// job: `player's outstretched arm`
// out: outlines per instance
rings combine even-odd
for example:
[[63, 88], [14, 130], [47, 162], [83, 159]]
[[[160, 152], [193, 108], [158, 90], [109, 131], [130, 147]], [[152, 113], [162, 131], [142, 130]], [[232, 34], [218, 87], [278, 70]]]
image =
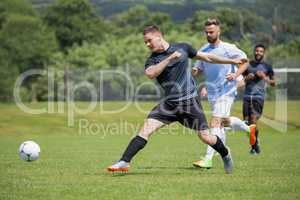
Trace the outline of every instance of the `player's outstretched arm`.
[[163, 60], [159, 63], [158, 64], [149, 66], [145, 71], [145, 75], [150, 79], [153, 79], [160, 75], [169, 63], [173, 60], [178, 59], [181, 55], [181, 53], [176, 51], [175, 52], [170, 55], [170, 56]]
[[238, 65], [238, 69], [236, 73], [236, 75], [237, 77], [244, 73], [247, 69], [249, 65], [249, 62], [247, 61]]
[[206, 61], [207, 62], [213, 63], [226, 64], [241, 64], [247, 62], [247, 59], [230, 59], [217, 56], [212, 54], [199, 51], [198, 50], [196, 57], [197, 59]]
[[240, 76], [248, 67], [248, 62], [247, 62], [240, 64], [237, 71], [234, 73], [229, 74], [226, 76], [227, 80], [232, 81], [232, 80], [236, 80], [236, 78]]

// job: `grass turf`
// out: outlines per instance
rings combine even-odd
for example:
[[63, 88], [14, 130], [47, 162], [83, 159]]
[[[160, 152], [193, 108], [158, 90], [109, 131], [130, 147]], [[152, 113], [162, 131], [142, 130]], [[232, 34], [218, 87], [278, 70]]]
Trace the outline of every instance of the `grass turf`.
[[[299, 122], [298, 118], [300, 102], [288, 102], [288, 133], [281, 133], [260, 122], [262, 151], [260, 156], [249, 156], [248, 140], [244, 133], [228, 133], [227, 140], [233, 154], [235, 167], [233, 175], [225, 175], [220, 157], [215, 155], [213, 169], [207, 170], [195, 169], [191, 163], [204, 154], [206, 146], [200, 142], [194, 133], [175, 124], [162, 129], [155, 134], [145, 148], [134, 158], [129, 174], [110, 174], [104, 169], [118, 159], [131, 138], [138, 130], [146, 114], [138, 111], [134, 105], [119, 113], [111, 114], [104, 114], [99, 112], [99, 106], [91, 113], [84, 115], [75, 115], [75, 122], [73, 127], [68, 127], [67, 114], [42, 114], [38, 115], [26, 114], [13, 104], [0, 104], [0, 199], [102, 199], [214, 199], [272, 199], [300, 199], [300, 143]], [[18, 155], [18, 148], [21, 142], [31, 139], [37, 142], [41, 147], [42, 152], [39, 160], [32, 162], [21, 161]], [[104, 104], [105, 111], [120, 108], [123, 102], [109, 102]], [[274, 111], [274, 102], [266, 102], [265, 115], [272, 118]], [[233, 115], [241, 117], [240, 109], [241, 105], [239, 101], [236, 105]], [[154, 103], [144, 103], [140, 106], [146, 111], [151, 109]], [[29, 104], [30, 107], [45, 107], [46, 103]], [[78, 103], [82, 107], [87, 107], [86, 103]], [[208, 110], [208, 105], [204, 102], [204, 107]]]

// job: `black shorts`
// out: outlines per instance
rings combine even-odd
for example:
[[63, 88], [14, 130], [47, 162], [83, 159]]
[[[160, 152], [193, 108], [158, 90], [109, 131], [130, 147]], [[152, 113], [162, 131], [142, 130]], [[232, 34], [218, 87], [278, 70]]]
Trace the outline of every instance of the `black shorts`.
[[195, 97], [188, 100], [178, 102], [168, 101], [164, 101], [162, 102], [152, 109], [147, 118], [150, 118], [155, 119], [164, 123], [165, 124], [169, 124], [173, 122], [179, 122], [186, 127], [196, 130], [204, 130], [208, 129], [208, 125], [200, 102], [197, 97]]
[[258, 117], [259, 119], [263, 112], [264, 100], [265, 99], [259, 98], [248, 97], [243, 99], [243, 114], [244, 118], [248, 117], [252, 115], [256, 115], [257, 119]]

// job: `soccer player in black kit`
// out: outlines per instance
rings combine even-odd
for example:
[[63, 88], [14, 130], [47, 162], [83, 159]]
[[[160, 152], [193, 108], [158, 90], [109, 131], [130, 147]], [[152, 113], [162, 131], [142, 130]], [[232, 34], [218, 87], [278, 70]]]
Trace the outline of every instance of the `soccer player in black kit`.
[[[260, 44], [255, 46], [254, 51], [254, 58], [256, 59], [250, 61], [249, 66], [243, 74], [245, 83], [245, 89], [243, 99], [243, 113], [244, 119], [250, 124], [257, 124], [258, 120], [262, 114], [264, 104], [266, 83], [274, 87], [275, 85], [274, 73], [272, 67], [264, 61], [264, 58], [266, 47]], [[252, 137], [250, 134], [250, 141], [251, 147], [250, 154], [255, 155], [260, 153], [260, 148], [258, 136], [258, 130], [256, 127], [256, 133]]]
[[145, 28], [143, 34], [145, 43], [152, 53], [145, 63], [145, 75], [151, 79], [156, 79], [159, 84], [163, 89], [165, 93], [165, 97], [157, 106], [152, 109], [139, 132], [129, 143], [120, 160], [106, 169], [111, 172], [127, 172], [130, 166], [129, 164], [131, 160], [146, 144], [153, 132], [164, 126], [174, 122], [178, 122], [187, 127], [195, 130], [201, 140], [216, 150], [222, 157], [224, 164], [225, 173], [231, 173], [233, 166], [231, 155], [229, 150], [218, 137], [209, 133], [207, 122], [200, 103], [197, 98], [197, 90], [196, 85], [191, 75], [191, 71], [188, 67], [188, 62], [189, 58], [194, 58], [204, 60], [208, 62], [220, 63], [239, 64], [245, 62], [245, 60], [237, 60], [222, 58], [207, 53], [199, 52], [186, 43], [179, 43], [169, 44], [164, 38], [162, 33], [157, 26], [152, 25]]

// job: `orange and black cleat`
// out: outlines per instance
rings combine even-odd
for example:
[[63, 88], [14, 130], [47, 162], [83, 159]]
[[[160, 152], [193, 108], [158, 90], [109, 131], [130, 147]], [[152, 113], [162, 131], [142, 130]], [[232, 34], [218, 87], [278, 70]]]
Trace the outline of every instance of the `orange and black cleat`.
[[256, 124], [252, 124], [249, 126], [250, 130], [250, 135], [249, 139], [250, 145], [254, 145], [256, 142]]

